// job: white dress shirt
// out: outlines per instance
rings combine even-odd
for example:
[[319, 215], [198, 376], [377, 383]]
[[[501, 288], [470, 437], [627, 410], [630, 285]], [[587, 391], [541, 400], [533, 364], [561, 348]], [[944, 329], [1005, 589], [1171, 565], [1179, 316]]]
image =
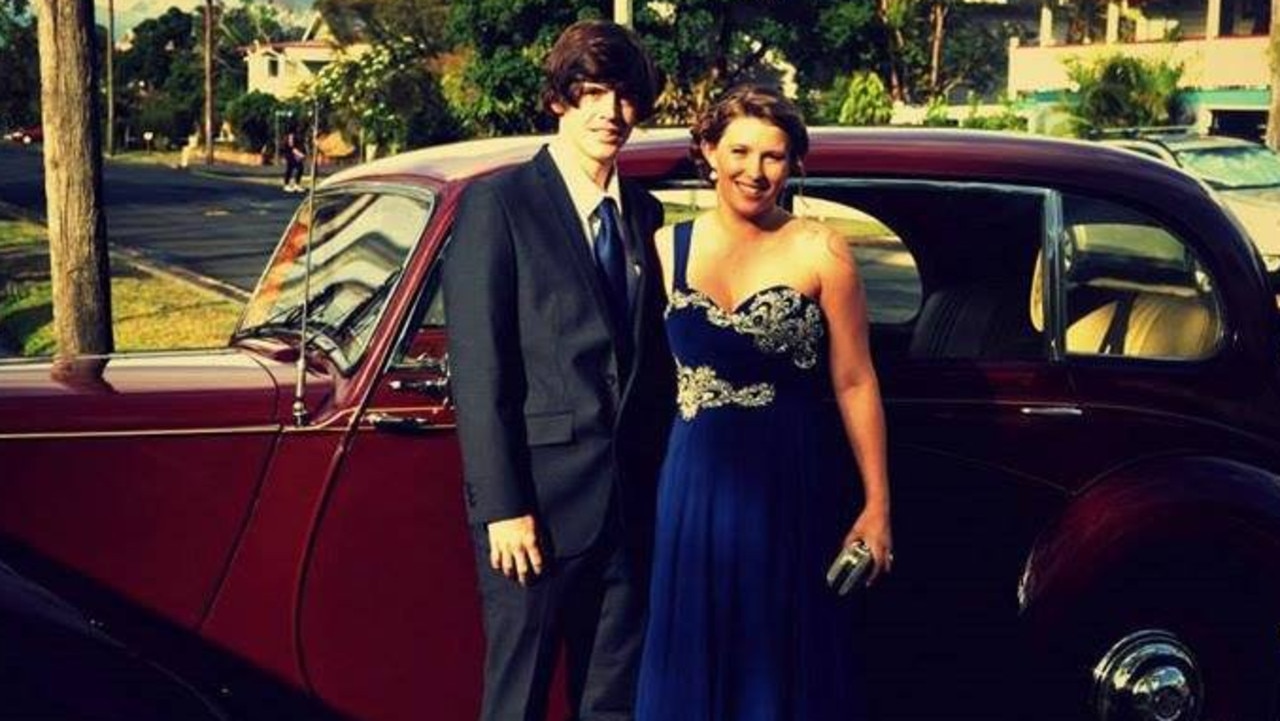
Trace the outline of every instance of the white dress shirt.
[[611, 171], [605, 189], [599, 188], [584, 170], [570, 161], [573, 156], [573, 151], [563, 147], [563, 141], [554, 137], [548, 145], [550, 156], [567, 186], [571, 201], [578, 216], [589, 246], [593, 246], [600, 220], [596, 217], [596, 211], [601, 201], [606, 198], [612, 198], [617, 205], [620, 230], [625, 235], [626, 231], [618, 176], [616, 165]]

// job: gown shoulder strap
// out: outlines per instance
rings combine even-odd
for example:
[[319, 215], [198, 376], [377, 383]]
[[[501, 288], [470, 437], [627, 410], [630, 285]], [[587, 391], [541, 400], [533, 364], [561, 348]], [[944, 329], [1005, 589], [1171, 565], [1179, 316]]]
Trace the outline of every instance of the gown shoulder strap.
[[673, 228], [674, 241], [673, 248], [673, 289], [684, 291], [688, 291], [686, 273], [692, 234], [692, 220], [679, 222]]

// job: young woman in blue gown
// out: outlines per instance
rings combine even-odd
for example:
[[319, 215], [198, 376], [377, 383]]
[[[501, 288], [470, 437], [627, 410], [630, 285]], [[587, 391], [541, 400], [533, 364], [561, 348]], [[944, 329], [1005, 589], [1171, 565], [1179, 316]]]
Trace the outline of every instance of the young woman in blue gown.
[[650, 610], [638, 690], [637, 717], [641, 721], [822, 721], [860, 718], [864, 694], [859, 690], [853, 609], [825, 584], [826, 569], [843, 545], [865, 542], [874, 558], [873, 579], [893, 565], [883, 411], [869, 349], [864, 293], [853, 257], [840, 233], [816, 221], [793, 216], [776, 204], [788, 178], [801, 170], [809, 139], [801, 117], [791, 103], [772, 89], [748, 85], [729, 92], [699, 119], [693, 130], [693, 156], [715, 188], [718, 206], [695, 219], [659, 230], [656, 238], [669, 295], [666, 325], [679, 376], [678, 409], [660, 482]]

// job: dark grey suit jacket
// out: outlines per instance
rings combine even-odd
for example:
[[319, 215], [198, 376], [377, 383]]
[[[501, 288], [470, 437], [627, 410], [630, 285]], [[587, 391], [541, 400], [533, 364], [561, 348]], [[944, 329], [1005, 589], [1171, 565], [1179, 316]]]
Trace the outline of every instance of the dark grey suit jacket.
[[[623, 179], [621, 185], [631, 281], [632, 328], [613, 328], [603, 284], [566, 186], [545, 147], [532, 160], [474, 183], [463, 195], [445, 267], [444, 288], [450, 339], [453, 396], [456, 403], [470, 522], [477, 524], [534, 513], [543, 530], [544, 552], [564, 557], [584, 552], [599, 535], [613, 512], [631, 541], [646, 545], [652, 526], [657, 474], [674, 408], [674, 371], [663, 328], [664, 291], [651, 237], [662, 221], [661, 205], [643, 189]], [[630, 372], [623, 377], [619, 354], [631, 348]]]

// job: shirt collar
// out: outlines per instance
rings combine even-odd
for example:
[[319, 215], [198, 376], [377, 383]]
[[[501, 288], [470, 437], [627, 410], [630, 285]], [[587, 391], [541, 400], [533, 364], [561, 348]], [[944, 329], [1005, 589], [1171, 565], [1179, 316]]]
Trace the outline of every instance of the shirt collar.
[[574, 152], [564, 146], [564, 141], [558, 138], [553, 138], [548, 145], [549, 154], [565, 182], [572, 202], [579, 217], [585, 221], [590, 219], [604, 198], [612, 198], [621, 213], [622, 205], [618, 173], [615, 165], [604, 190], [600, 189], [582, 169], [571, 161]]

